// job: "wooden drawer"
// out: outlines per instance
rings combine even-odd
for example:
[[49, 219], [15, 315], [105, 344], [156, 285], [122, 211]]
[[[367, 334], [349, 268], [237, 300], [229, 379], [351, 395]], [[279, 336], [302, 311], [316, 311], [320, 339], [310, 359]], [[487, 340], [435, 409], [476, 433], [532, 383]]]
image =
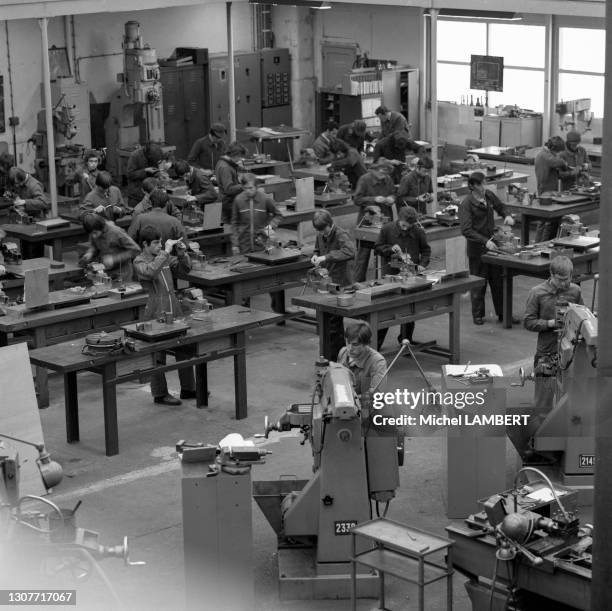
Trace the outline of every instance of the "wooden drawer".
[[[144, 372], [152, 369], [156, 366], [154, 353], [151, 353], [143, 355], [135, 356], [133, 358], [117, 361], [116, 366], [116, 375], [119, 376], [126, 374], [132, 373], [139, 370]], [[147, 378], [148, 376], [142, 376]]]
[[231, 337], [226, 336], [221, 338], [210, 340], [205, 341], [197, 344], [197, 354], [200, 355], [206, 354], [214, 351], [218, 351], [226, 349], [233, 347], [233, 343]]
[[418, 314], [419, 313], [430, 312], [451, 306], [453, 297], [451, 293], [448, 295], [442, 295], [434, 299], [423, 302], [416, 302], [414, 305], [414, 312]]

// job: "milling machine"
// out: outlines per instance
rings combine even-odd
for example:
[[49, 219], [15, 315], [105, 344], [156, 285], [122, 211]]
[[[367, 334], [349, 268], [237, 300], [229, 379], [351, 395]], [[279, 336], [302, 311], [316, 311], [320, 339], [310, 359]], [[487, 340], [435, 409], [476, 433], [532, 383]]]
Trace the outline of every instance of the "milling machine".
[[[355, 395], [350, 370], [336, 363], [321, 358], [316, 365], [316, 381], [310, 404], [293, 404], [275, 424], [269, 424], [266, 417], [265, 437], [272, 431], [288, 431], [297, 427], [303, 435], [302, 445], [308, 440], [312, 448], [314, 474], [310, 480], [255, 481], [253, 487], [255, 499], [278, 536], [278, 556], [281, 599], [310, 598], [348, 598], [350, 585], [351, 528], [372, 518], [371, 501], [376, 502], [376, 514], [380, 516], [379, 502], [385, 503], [384, 515], [399, 483], [398, 460], [398, 434], [396, 429], [383, 429], [371, 425], [367, 397]], [[358, 588], [362, 596], [371, 594], [376, 590], [372, 574], [358, 574]]]
[[[550, 458], [553, 464], [559, 467], [561, 479], [565, 485], [591, 490], [595, 461], [594, 427], [596, 404], [596, 374], [598, 331], [597, 317], [586, 306], [574, 304], [559, 304], [557, 317], [560, 322], [557, 357], [541, 363], [535, 375], [544, 375], [555, 380], [555, 396], [553, 409], [543, 417], [536, 415], [530, 421], [531, 446], [538, 455]], [[522, 386], [526, 379], [534, 380], [534, 373], [527, 376], [521, 368], [520, 374]]]
[[161, 80], [156, 51], [143, 42], [140, 32], [140, 23], [128, 20], [125, 24], [125, 29], [122, 46], [124, 51], [124, 70], [117, 78], [122, 84], [118, 91], [111, 98], [109, 115], [105, 123], [105, 133], [107, 149], [107, 170], [117, 177], [120, 173], [119, 149], [133, 149], [136, 145], [147, 142], [164, 143], [164, 129]]

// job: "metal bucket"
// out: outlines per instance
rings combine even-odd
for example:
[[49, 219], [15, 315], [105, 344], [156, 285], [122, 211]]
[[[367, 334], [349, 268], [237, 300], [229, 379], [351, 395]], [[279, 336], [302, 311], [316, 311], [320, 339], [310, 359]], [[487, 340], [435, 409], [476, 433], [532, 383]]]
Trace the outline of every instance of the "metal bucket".
[[285, 497], [293, 492], [300, 491], [305, 487], [309, 480], [288, 479], [281, 479], [277, 480], [264, 480], [252, 482], [252, 491], [253, 497], [276, 533], [280, 535], [282, 528], [282, 518], [281, 505]]

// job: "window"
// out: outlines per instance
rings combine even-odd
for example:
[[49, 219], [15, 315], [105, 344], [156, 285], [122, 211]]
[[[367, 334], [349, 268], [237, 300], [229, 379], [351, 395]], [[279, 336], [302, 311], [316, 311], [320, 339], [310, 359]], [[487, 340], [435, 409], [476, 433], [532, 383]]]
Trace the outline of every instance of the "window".
[[605, 31], [598, 29], [560, 27], [559, 32], [559, 69], [558, 92], [559, 101], [586, 98], [591, 98], [591, 110], [596, 117], [603, 117], [605, 57]]
[[543, 112], [544, 98], [545, 26], [494, 23], [446, 21], [441, 18], [438, 22], [437, 48], [438, 58], [438, 77], [437, 82], [438, 100], [461, 102], [462, 98], [468, 104], [472, 98], [475, 104], [477, 99], [486, 100], [486, 92], [469, 90], [470, 58], [472, 54], [504, 56], [504, 92], [489, 92], [489, 106], [506, 105], [516, 105], [538, 112]]

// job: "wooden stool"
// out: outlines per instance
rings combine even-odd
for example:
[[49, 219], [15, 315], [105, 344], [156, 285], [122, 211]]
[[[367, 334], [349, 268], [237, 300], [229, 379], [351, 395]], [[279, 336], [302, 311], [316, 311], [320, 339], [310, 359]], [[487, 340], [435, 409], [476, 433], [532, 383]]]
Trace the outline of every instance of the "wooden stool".
[[[407, 526], [382, 517], [359, 525], [352, 529], [351, 584], [351, 594], [352, 610], [356, 611], [357, 588], [356, 573], [356, 564], [360, 563], [379, 571], [379, 610], [386, 611], [385, 602], [384, 579], [386, 573], [418, 585], [418, 610], [424, 611], [424, 587], [429, 584], [447, 578], [447, 611], [452, 611], [452, 578], [453, 572], [451, 553], [452, 540]], [[368, 539], [374, 543], [375, 548], [356, 554], [356, 541], [358, 536]], [[446, 566], [426, 560], [427, 555], [446, 550]], [[409, 576], [417, 568], [416, 578]], [[425, 570], [428, 569], [426, 578]]]

